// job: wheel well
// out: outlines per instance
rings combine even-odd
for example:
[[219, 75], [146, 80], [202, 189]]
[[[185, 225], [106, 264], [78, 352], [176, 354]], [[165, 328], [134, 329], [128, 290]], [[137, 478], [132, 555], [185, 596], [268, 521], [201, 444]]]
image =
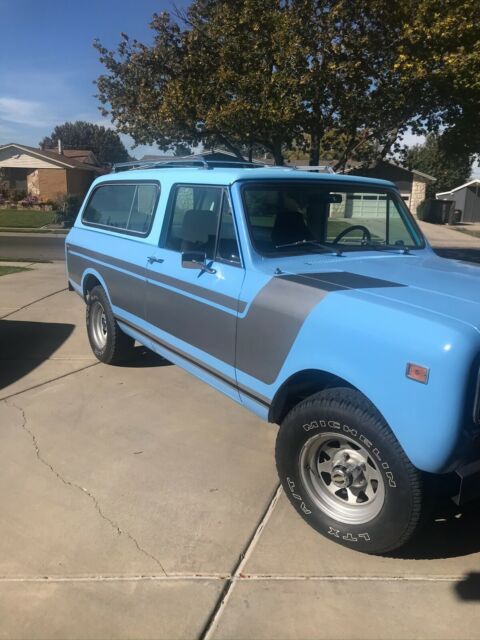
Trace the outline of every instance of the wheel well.
[[83, 288], [84, 298], [87, 299], [89, 293], [96, 285], [102, 286], [100, 281], [99, 280], [96, 276], [92, 274], [88, 274], [85, 279], [84, 281]]
[[355, 389], [355, 387], [343, 379], [330, 373], [317, 370], [305, 370], [295, 374], [285, 381], [275, 395], [271, 404], [268, 418], [270, 422], [280, 424], [289, 411], [300, 402], [306, 398], [327, 388], [344, 387]]

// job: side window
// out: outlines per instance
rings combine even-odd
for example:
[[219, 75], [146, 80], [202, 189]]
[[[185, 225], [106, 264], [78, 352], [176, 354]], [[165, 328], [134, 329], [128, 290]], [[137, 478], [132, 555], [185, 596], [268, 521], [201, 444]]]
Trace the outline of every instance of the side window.
[[214, 254], [222, 189], [217, 187], [197, 186], [178, 186], [175, 191], [171, 221], [166, 243], [166, 248], [176, 251], [197, 251], [204, 252], [207, 258], [213, 259]]
[[154, 184], [125, 184], [120, 183], [99, 186], [92, 195], [83, 214], [82, 221], [87, 224], [97, 225], [111, 228], [115, 230], [141, 234], [146, 234], [149, 230], [154, 211], [158, 193], [158, 186]]
[[143, 233], [147, 232], [150, 227], [151, 221], [154, 211], [157, 194], [157, 189], [156, 185], [150, 184], [139, 184], [136, 188], [127, 228], [130, 231]]
[[228, 198], [225, 195], [223, 202], [220, 227], [217, 250], [217, 258], [236, 264], [240, 264], [240, 255], [238, 245], [236, 238], [234, 222], [232, 212]]

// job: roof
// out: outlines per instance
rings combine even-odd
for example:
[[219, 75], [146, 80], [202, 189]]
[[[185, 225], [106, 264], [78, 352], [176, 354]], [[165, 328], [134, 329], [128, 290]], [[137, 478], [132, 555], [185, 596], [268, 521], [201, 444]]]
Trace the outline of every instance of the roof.
[[89, 171], [101, 172], [101, 169], [90, 164], [87, 164], [74, 158], [70, 158], [65, 155], [61, 155], [57, 152], [53, 150], [44, 150], [35, 148], [25, 145], [14, 143], [9, 143], [0, 146], [0, 151], [9, 147], [13, 147], [32, 155], [51, 161], [60, 166], [65, 168], [86, 170]]
[[[98, 161], [95, 155], [92, 150], [68, 149], [63, 149], [62, 155], [70, 159], [74, 159], [85, 164], [95, 165], [93, 166], [98, 166]], [[89, 162], [89, 160], [93, 160], [95, 162]], [[55, 149], [50, 150], [55, 152]]]
[[[383, 163], [404, 171], [410, 173], [417, 175], [424, 178], [429, 181], [436, 182], [436, 178], [428, 174], [422, 172], [415, 169], [409, 169], [403, 166], [392, 160], [380, 160], [376, 165]], [[353, 171], [360, 171], [365, 168], [371, 171], [375, 169], [374, 165], [363, 167], [361, 163], [350, 163], [352, 166], [349, 167], [348, 172]]]
[[143, 169], [135, 169], [107, 175], [98, 179], [96, 182], [118, 180], [135, 180], [139, 179], [150, 180], [161, 180], [165, 182], [177, 182], [181, 176], [181, 182], [190, 182], [198, 184], [229, 185], [239, 181], [280, 180], [278, 179], [338, 182], [343, 183], [355, 183], [368, 184], [372, 186], [393, 187], [393, 183], [385, 180], [356, 176], [325, 173], [317, 173], [309, 171], [301, 171], [293, 168], [277, 167], [239, 168], [232, 165], [231, 167], [222, 167], [206, 169], [202, 167], [171, 167]]
[[449, 195], [459, 190], [472, 185], [480, 185], [480, 179], [474, 179], [470, 181], [453, 189], [449, 191], [441, 192], [436, 194], [436, 196]]

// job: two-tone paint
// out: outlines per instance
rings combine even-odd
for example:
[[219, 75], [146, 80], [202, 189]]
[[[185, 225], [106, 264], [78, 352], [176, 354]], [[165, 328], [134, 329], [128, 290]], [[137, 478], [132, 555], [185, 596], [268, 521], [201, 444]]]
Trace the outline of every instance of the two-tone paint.
[[[84, 225], [81, 212], [65, 243], [69, 284], [83, 297], [96, 281], [104, 286], [121, 329], [148, 347], [181, 366], [266, 419], [277, 421], [285, 393], [295, 381], [318, 375], [358, 388], [378, 409], [392, 429], [414, 466], [429, 472], [449, 472], [470, 457], [472, 442], [479, 429], [474, 417], [478, 380], [480, 345], [480, 280], [478, 267], [437, 257], [428, 245], [407, 254], [400, 251], [369, 251], [268, 258], [258, 255], [251, 244], [242, 208], [241, 185], [250, 180], [320, 180], [395, 188], [392, 184], [377, 180], [264, 169], [175, 169], [131, 171], [98, 179], [91, 190], [106, 180], [158, 180], [162, 189], [149, 233], [143, 238]], [[173, 187], [178, 184], [216, 185], [232, 202], [242, 264], [212, 263], [215, 274], [182, 268], [180, 253], [164, 247]], [[419, 384], [404, 375], [409, 361], [429, 368], [428, 384]]]

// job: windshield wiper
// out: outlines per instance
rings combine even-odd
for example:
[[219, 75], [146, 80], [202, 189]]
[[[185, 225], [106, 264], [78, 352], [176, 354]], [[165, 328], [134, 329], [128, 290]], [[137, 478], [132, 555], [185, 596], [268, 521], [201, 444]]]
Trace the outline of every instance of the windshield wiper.
[[338, 248], [334, 249], [333, 247], [313, 240], [305, 239], [296, 241], [292, 242], [278, 245], [274, 245], [276, 249], [292, 247], [296, 247], [306, 245], [312, 246], [316, 248], [320, 248], [326, 250], [326, 251], [335, 253], [338, 257], [343, 255], [342, 249]]

